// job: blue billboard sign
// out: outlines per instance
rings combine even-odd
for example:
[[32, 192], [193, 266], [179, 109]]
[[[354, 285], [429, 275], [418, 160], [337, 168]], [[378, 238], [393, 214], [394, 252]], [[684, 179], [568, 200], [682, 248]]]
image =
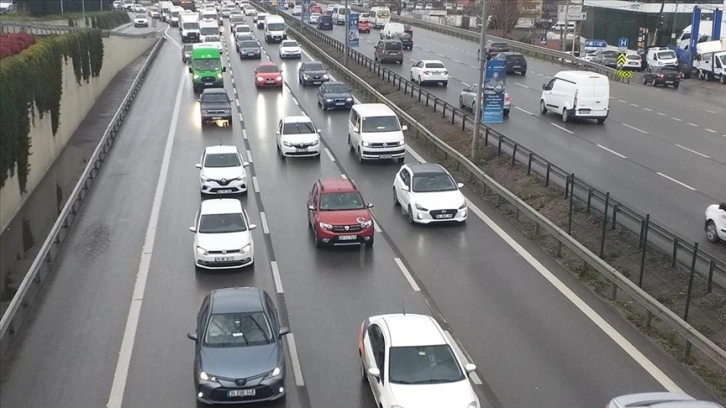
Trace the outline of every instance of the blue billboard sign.
[[303, 0], [303, 2], [301, 18], [304, 22], [309, 22], [310, 16], [310, 0]]
[[[711, 40], [717, 41], [721, 39], [722, 34], [721, 29], [722, 24], [713, 23], [712, 27], [712, 31]], [[716, 9], [713, 13], [712, 21], [717, 22], [722, 21], [723, 11], [720, 9]]]
[[506, 60], [488, 60], [486, 67], [486, 75], [483, 90], [483, 97], [482, 112], [481, 116], [483, 124], [494, 124], [503, 123], [504, 119], [504, 99], [506, 87]]
[[697, 43], [700, 36], [698, 34], [700, 29], [701, 11], [700, 7], [696, 6], [693, 9], [691, 31], [692, 34], [689, 41], [689, 50], [691, 54], [693, 59], [695, 59], [697, 52]]
[[348, 13], [348, 47], [359, 47], [359, 34], [358, 29], [359, 13]]

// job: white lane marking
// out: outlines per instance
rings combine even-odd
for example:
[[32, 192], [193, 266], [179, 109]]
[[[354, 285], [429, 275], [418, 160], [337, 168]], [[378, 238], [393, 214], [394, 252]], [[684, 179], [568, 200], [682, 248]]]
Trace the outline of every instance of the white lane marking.
[[645, 111], [652, 112], [653, 110], [649, 108], [643, 108]]
[[550, 124], [570, 134], [574, 134], [574, 132], [567, 129], [552, 122], [550, 122]]
[[696, 124], [690, 122], [687, 124], [693, 127], [697, 127], [700, 125]]
[[273, 276], [273, 279], [276, 290], [277, 293], [280, 294], [284, 293], [281, 279], [277, 262], [275, 261], [271, 261], [270, 263]]
[[327, 147], [324, 149], [329, 158], [332, 162], [334, 162], [336, 161], [334, 157], [328, 148]]
[[667, 116], [665, 113], [657, 112], [657, 115], [662, 116]]
[[716, 131], [708, 128], [705, 129], [705, 130], [711, 133], [717, 133]]
[[414, 291], [419, 292], [420, 292], [420, 288], [419, 287], [406, 267], [401, 260], [401, 259], [396, 257], [394, 260], [397, 265]]
[[523, 88], [530, 89], [530, 87], [528, 86], [515, 81], [514, 83], [519, 86]]
[[657, 172], [656, 174], [682, 186], [693, 191], [696, 191], [696, 189], [684, 183], [665, 174], [660, 172]]
[[627, 103], [627, 101], [620, 99], [619, 98], [619, 102], [623, 103]]
[[419, 154], [414, 150], [407, 145], [406, 146], [406, 151], [410, 154], [420, 163], [426, 163], [425, 159]]
[[295, 103], [296, 106], [300, 106], [300, 105], [297, 99], [296, 98], [292, 98], [294, 103]]
[[243, 140], [244, 138], [246, 141], [247, 137], [248, 139], [246, 129], [242, 129]]
[[450, 58], [453, 62], [461, 64], [463, 62], [459, 60], [454, 58]]
[[253, 184], [253, 188], [256, 194], [260, 192], [258, 181], [256, 176], [253, 176], [252, 179]]
[[240, 103], [239, 99], [235, 99], [235, 103], [238, 108], [240, 108]]
[[348, 178], [345, 174], [341, 174], [342, 179], [347, 180]]
[[[463, 350], [463, 347], [458, 344], [449, 331], [444, 330], [444, 335], [452, 346], [454, 352], [457, 356], [464, 366], [471, 362]], [[481, 380], [475, 372], [472, 372], [469, 376], [475, 384], [479, 385], [483, 384]]]
[[638, 104], [630, 103], [630, 106], [636, 107], [640, 107], [639, 106]]
[[524, 109], [517, 106], [515, 106], [516, 109], [521, 111], [531, 116], [532, 116], [534, 115], [530, 112]]
[[252, 154], [250, 150], [247, 150], [246, 152], [248, 160], [249, 163], [253, 163]]
[[604, 146], [599, 144], [597, 144], [597, 146], [604, 150], [605, 150], [621, 158], [625, 159], [627, 158], [626, 156], [619, 153]]
[[682, 122], [680, 121], [683, 121], [679, 118], [675, 117], [671, 118], [676, 121]]
[[109, 408], [121, 408], [123, 401], [136, 334], [152, 257], [162, 201], [169, 170], [170, 161], [179, 115], [186, 73], [182, 73], [180, 79], [172, 116], [157, 183], [140, 259], [125, 328], [119, 353], [107, 406]]
[[373, 219], [374, 227], [375, 232], [379, 233], [383, 232], [382, 231], [378, 223], [375, 219]]
[[295, 381], [296, 386], [301, 387], [305, 385], [300, 362], [293, 333], [289, 333], [286, 338], [289, 348], [290, 355]]
[[164, 37], [174, 44], [177, 48], [181, 49], [182, 47], [179, 43], [166, 33], [166, 31], [165, 30]]
[[505, 231], [472, 202], [467, 199], [468, 208], [477, 215], [480, 219], [554, 287], [563, 295], [589, 319], [596, 325], [635, 361], [668, 391], [673, 392], [683, 392], [682, 389], [612, 326], [552, 273]]
[[709, 159], [711, 158], [707, 155], [691, 149], [686, 147], [679, 144], [676, 144], [676, 146], [682, 149], [690, 152], [705, 158]]
[[230, 74], [231, 78], [231, 82], [233, 86], [234, 88], [235, 86], [235, 82], [233, 74]]
[[470, 85], [470, 84], [463, 82], [462, 81], [462, 85], [466, 86], [464, 87], [469, 87]]
[[263, 232], [265, 234], [270, 234], [269, 228], [265, 213], [264, 212], [260, 212], [260, 216]]
[[706, 110], [706, 112], [714, 114], [717, 114], [717, 112], [710, 110]]
[[640, 129], [625, 123], [623, 123], [623, 125], [631, 129], [639, 132], [643, 134], [647, 134], [649, 133]]

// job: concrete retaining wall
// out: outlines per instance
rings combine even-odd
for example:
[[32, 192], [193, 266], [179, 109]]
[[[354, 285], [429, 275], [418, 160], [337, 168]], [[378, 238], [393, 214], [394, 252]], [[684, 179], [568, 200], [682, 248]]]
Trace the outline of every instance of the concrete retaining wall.
[[71, 60], [68, 61], [63, 69], [63, 91], [61, 101], [59, 128], [54, 137], [52, 132], [50, 115], [46, 114], [41, 121], [36, 113], [35, 124], [31, 123], [30, 135], [31, 141], [30, 170], [27, 183], [27, 193], [21, 194], [17, 175], [8, 178], [0, 192], [0, 231], [4, 231], [30, 194], [38, 184], [67, 143], [79, 125], [100, 95], [118, 72], [140, 56], [152, 46], [155, 38], [133, 38], [109, 37], [104, 39], [104, 63], [99, 77], [90, 79], [89, 84], [82, 80], [80, 86], [76, 81]]

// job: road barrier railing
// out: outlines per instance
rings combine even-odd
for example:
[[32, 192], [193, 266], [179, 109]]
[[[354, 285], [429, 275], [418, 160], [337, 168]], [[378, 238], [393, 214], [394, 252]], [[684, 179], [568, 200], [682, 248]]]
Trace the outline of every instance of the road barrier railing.
[[[688, 344], [686, 354], [692, 344], [713, 362], [726, 370], [726, 352], [692, 326], [684, 319], [661, 303], [574, 238], [487, 175], [465, 156], [444, 142], [366, 82], [348, 69], [340, 62], [327, 54], [304, 35], [292, 27], [299, 27], [299, 20], [282, 13], [288, 24], [288, 32], [306, 46], [315, 51], [326, 64], [333, 67], [375, 99], [390, 106], [418, 136], [422, 136], [444, 154], [457, 162], [457, 169], [466, 169], [476, 181], [505, 201], [536, 224], [538, 230], [546, 232], [613, 284], [613, 299], [619, 291], [626, 294], [647, 311], [649, 320], [655, 316], [680, 335]], [[587, 205], [588, 210], [602, 210], [607, 222], [602, 224], [613, 229], [617, 226], [633, 231], [640, 231], [641, 245], [649, 244], [668, 243], [672, 253], [672, 266], [679, 262], [692, 266], [691, 277], [696, 274], [697, 268], [708, 280], [710, 289], [716, 272], [726, 279], [726, 263], [698, 248], [666, 228], [659, 226], [637, 211], [632, 209], [601, 190], [555, 165], [539, 155], [490, 127], [482, 125], [482, 141], [485, 146], [496, 146], [498, 155], [509, 154], [513, 161], [527, 166], [528, 175], [533, 170], [545, 178], [546, 184], [556, 183], [564, 187], [564, 191]], [[452, 105], [415, 85], [391, 70], [350, 48], [348, 57], [360, 64], [408, 95], [431, 107], [445, 119], [466, 129], [473, 129], [474, 121], [470, 113]], [[303, 26], [303, 30], [324, 41], [344, 53], [344, 44], [312, 28]]]
[[0, 320], [0, 356], [4, 355], [15, 337], [19, 332], [33, 302], [36, 298], [43, 284], [52, 271], [53, 262], [58, 254], [72, 224], [75, 220], [112, 146], [122, 127], [124, 121], [164, 41], [163, 37], [158, 39], [155, 43], [117, 111], [116, 111], [99, 142], [88, 161], [88, 163], [80, 177], [47, 237]]
[[[51, 25], [32, 22], [6, 21], [0, 21], [0, 34], [23, 32], [35, 35], [59, 35], [91, 29], [87, 27], [67, 26]], [[133, 39], [136, 38], [153, 38], [158, 36], [156, 31], [141, 33], [128, 33], [111, 30], [102, 30], [103, 37], [117, 37]]]

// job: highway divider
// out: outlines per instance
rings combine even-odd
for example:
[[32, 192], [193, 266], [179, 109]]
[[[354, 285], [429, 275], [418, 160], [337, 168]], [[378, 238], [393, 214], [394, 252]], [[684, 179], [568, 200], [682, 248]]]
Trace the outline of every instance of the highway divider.
[[[34, 22], [4, 21], [0, 20], [0, 34], [20, 32], [26, 32], [35, 35], [61, 35], [73, 32], [94, 29], [85, 27], [52, 25], [44, 24], [39, 24]], [[102, 30], [102, 37], [141, 38], [151, 38], [159, 36], [157, 31], [153, 31], [142, 33], [126, 33], [113, 30]]]
[[[4, 355], [19, 332], [33, 302], [37, 297], [44, 282], [52, 272], [53, 262], [59, 252], [63, 242], [69, 231], [103, 164], [142, 85], [164, 41], [163, 37], [159, 38], [154, 45], [124, 98], [120, 106], [115, 113], [90, 158], [85, 168], [38, 253], [0, 320], [0, 356]], [[59, 33], [67, 33], [75, 28], [53, 26], [52, 29], [60, 29]], [[35, 29], [44, 30], [52, 28], [41, 27], [34, 25]]]
[[[422, 137], [455, 162], [457, 170], [464, 170], [470, 174], [472, 179], [513, 207], [519, 215], [523, 215], [536, 224], [538, 231], [546, 233], [557, 241], [559, 246], [568, 249], [612, 284], [612, 295], [614, 299], [618, 291], [625, 294], [648, 312], [648, 324], [654, 316], [664, 323], [687, 342], [687, 354], [693, 345], [707, 358], [726, 370], [726, 352], [674, 312], [661, 303], [566, 232], [486, 174], [468, 158], [444, 142], [406, 112], [397, 106], [373, 87], [292, 27], [298, 20], [281, 13], [288, 23], [287, 32], [307, 48], [312, 50], [328, 65], [340, 72], [359, 89], [363, 90], [374, 99], [391, 107], [418, 137]], [[667, 229], [645, 221], [639, 213], [618, 202], [609, 195], [568, 173], [493, 129], [483, 126], [482, 133], [483, 143], [496, 145], [499, 154], [511, 152], [512, 162], [518, 161], [527, 166], [528, 171], [539, 170], [548, 183], [560, 178], [569, 197], [586, 201], [589, 210], [596, 210], [600, 201], [606, 218], [608, 213], [613, 224], [628, 228], [632, 224], [640, 225], [641, 243], [645, 246], [647, 241], [642, 239], [649, 231], [673, 242], [673, 263], [680, 259], [683, 251], [691, 251], [691, 278], [695, 275], [696, 260], [706, 261], [709, 269], [708, 278], [710, 283], [715, 271], [726, 273], [726, 265], [716, 258], [690, 245]], [[418, 87], [391, 71], [350, 48], [348, 57], [367, 68], [378, 76], [435, 110], [452, 123], [460, 121], [463, 129], [471, 129], [475, 122], [468, 114]], [[342, 52], [343, 44], [315, 30], [306, 27], [302, 28]], [[262, 5], [254, 4], [262, 9]]]

